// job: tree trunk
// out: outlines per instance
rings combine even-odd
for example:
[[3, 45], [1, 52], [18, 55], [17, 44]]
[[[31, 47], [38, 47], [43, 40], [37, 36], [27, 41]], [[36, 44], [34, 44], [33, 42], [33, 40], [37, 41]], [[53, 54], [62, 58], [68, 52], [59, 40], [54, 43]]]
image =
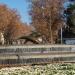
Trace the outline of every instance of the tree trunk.
[[50, 26], [50, 43], [53, 44], [53, 39], [52, 28], [50, 24]]

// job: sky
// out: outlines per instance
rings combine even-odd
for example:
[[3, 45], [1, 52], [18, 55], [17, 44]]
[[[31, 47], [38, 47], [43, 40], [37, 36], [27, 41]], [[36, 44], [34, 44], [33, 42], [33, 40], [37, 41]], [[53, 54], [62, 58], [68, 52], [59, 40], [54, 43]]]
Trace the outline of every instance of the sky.
[[[24, 22], [28, 24], [31, 22], [31, 19], [28, 13], [29, 9], [29, 5], [27, 1], [28, 0], [0, 0], [0, 4], [5, 4], [12, 9], [14, 8], [18, 10], [18, 11], [21, 16], [22, 23], [23, 22]], [[66, 3], [64, 5], [66, 8], [67, 6], [69, 3], [70, 2]]]
[[0, 0], [0, 4], [6, 4], [9, 8], [14, 9], [14, 8], [17, 9], [17, 10], [21, 16], [22, 23], [23, 22], [24, 22], [28, 24], [29, 24], [31, 20], [30, 21], [30, 17], [28, 13], [29, 9], [29, 6], [27, 1], [25, 0]]

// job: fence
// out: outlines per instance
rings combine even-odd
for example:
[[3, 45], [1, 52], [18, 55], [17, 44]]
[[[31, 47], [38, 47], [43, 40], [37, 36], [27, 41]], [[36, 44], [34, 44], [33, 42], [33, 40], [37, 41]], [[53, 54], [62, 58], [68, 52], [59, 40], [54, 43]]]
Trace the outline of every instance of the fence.
[[0, 46], [0, 63], [1, 65], [10, 64], [8, 65], [17, 64], [23, 64], [21, 65], [30, 64], [36, 64], [45, 63], [60, 62], [75, 62], [75, 46], [73, 45], [29, 45], [25, 46]]

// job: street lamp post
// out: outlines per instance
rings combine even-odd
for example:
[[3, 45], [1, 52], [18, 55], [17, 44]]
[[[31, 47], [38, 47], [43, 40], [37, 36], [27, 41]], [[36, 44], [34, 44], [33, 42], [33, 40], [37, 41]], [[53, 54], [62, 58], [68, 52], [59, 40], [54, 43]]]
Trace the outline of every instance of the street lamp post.
[[61, 28], [61, 44], [63, 43], [63, 39], [62, 30], [62, 26]]

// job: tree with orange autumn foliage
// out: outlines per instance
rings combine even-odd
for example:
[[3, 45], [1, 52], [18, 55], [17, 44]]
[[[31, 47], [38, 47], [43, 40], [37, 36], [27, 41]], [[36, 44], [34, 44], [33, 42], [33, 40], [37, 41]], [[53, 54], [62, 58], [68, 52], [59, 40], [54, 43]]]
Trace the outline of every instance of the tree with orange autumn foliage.
[[25, 24], [22, 23], [20, 19], [20, 16], [16, 10], [8, 8], [6, 5], [0, 5], [0, 33], [1, 31], [4, 35], [4, 38], [7, 44], [10, 40], [23, 36], [21, 35], [25, 35], [30, 32], [30, 31], [29, 27]]
[[17, 39], [21, 37], [22, 36], [26, 36], [32, 33], [30, 32], [32, 31], [30, 26], [29, 26], [26, 24], [19, 22], [15, 25], [15, 28], [14, 26], [11, 32], [12, 33], [10, 39]]
[[14, 26], [15, 28], [16, 22], [17, 24], [20, 20], [20, 17], [17, 12], [16, 10], [13, 10], [9, 8], [5, 5], [0, 5], [0, 33], [1, 31], [4, 35], [4, 37], [6, 41], [9, 40], [10, 37], [12, 33], [11, 32], [13, 28]]
[[64, 21], [62, 17], [63, 8], [63, 4], [64, 0], [30, 0], [31, 2], [31, 9], [30, 14], [32, 18], [32, 24], [36, 30], [37, 32], [38, 30], [39, 34], [40, 32], [43, 37], [44, 40], [45, 38], [44, 42], [45, 40], [45, 43], [50, 43], [51, 44], [55, 43], [55, 41], [58, 37], [58, 32], [64, 24]]

